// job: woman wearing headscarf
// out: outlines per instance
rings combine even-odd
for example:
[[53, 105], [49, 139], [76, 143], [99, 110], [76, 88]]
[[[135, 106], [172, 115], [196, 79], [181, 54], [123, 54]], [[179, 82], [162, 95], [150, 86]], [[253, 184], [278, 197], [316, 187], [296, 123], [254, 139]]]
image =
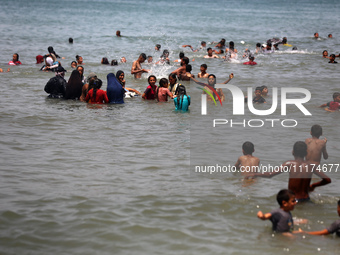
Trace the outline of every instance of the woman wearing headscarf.
[[83, 85], [79, 71], [75, 70], [73, 70], [67, 84], [65, 94], [65, 99], [79, 99], [82, 93], [82, 87]]
[[124, 102], [125, 90], [122, 86], [121, 84], [113, 73], [109, 73], [107, 76], [107, 94], [109, 101], [109, 103], [118, 104], [123, 104]]

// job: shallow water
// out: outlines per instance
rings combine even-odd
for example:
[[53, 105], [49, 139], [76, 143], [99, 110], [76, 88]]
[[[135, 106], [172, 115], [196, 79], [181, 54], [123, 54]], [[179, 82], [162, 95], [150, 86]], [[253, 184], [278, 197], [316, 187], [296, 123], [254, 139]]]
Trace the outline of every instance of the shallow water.
[[[11, 67], [10, 73], [0, 73], [2, 97], [0, 101], [0, 151], [1, 155], [0, 174], [0, 254], [240, 254], [334, 254], [340, 249], [338, 238], [300, 235], [291, 240], [271, 232], [271, 223], [258, 220], [255, 215], [259, 209], [268, 212], [277, 207], [275, 196], [278, 190], [287, 187], [287, 175], [283, 174], [270, 179], [258, 179], [254, 184], [243, 183], [240, 174], [208, 175], [190, 173], [190, 156], [197, 155], [197, 150], [202, 150], [202, 160], [208, 155], [224, 164], [234, 164], [242, 152], [241, 144], [248, 139], [255, 144], [255, 155], [265, 164], [279, 164], [291, 158], [292, 147], [295, 141], [307, 139], [312, 124], [321, 124], [330, 158], [322, 163], [339, 163], [339, 114], [327, 112], [317, 106], [332, 100], [332, 94], [338, 90], [339, 66], [329, 64], [321, 56], [323, 49], [338, 54], [339, 42], [336, 26], [339, 22], [340, 4], [336, 1], [283, 1], [239, 1], [235, 2], [217, 1], [208, 4], [203, 1], [69, 1], [48, 2], [39, 0], [31, 1], [12, 1], [4, 0], [1, 7], [0, 66], [4, 70], [13, 53], [18, 52], [23, 65]], [[200, 91], [195, 83], [183, 82], [193, 100], [189, 113], [175, 112], [172, 102], [166, 103], [145, 102], [138, 97], [126, 100], [124, 105], [88, 105], [80, 102], [47, 99], [43, 88], [53, 73], [38, 72], [40, 65], [35, 65], [35, 55], [47, 53], [47, 47], [52, 45], [57, 53], [66, 59], [60, 60], [67, 71], [67, 80], [71, 72], [70, 64], [77, 54], [84, 57], [85, 76], [94, 71], [104, 82], [103, 89], [106, 89], [106, 74], [120, 70], [125, 71], [128, 86], [144, 91], [147, 86], [147, 75], [136, 82], [130, 73], [131, 65], [142, 51], [156, 59], [161, 54], [153, 51], [157, 42], [171, 51], [170, 59], [175, 60], [182, 49], [190, 59], [196, 75], [202, 62], [208, 65], [208, 72], [216, 74], [218, 82], [223, 82], [232, 71], [236, 77], [229, 83], [240, 87], [246, 95], [246, 88], [267, 85], [271, 96], [272, 87], [301, 87], [310, 90], [312, 98], [306, 105], [312, 116], [304, 116], [295, 106], [289, 106], [285, 118], [278, 111], [271, 117], [283, 119], [294, 118], [300, 123], [294, 128], [221, 128], [222, 135], [209, 135], [209, 130], [197, 131], [194, 125], [203, 121], [200, 111]], [[233, 40], [237, 49], [242, 52], [247, 48], [254, 49], [257, 42], [263, 43], [274, 36], [279, 37], [287, 36], [290, 44], [298, 47], [298, 51], [292, 52], [290, 47], [281, 46], [280, 51], [270, 55], [256, 54], [257, 67], [244, 66], [240, 53], [238, 60], [230, 63], [214, 59], [204, 59], [205, 52], [194, 53], [180, 46], [187, 43], [197, 47], [201, 41]], [[332, 184], [318, 188], [311, 195], [313, 203], [298, 205], [292, 213], [296, 217], [311, 220], [303, 229], [322, 230], [337, 219], [336, 204], [339, 198], [339, 179], [337, 172], [327, 173], [332, 179]], [[165, 77], [178, 66], [172, 62], [171, 66], [147, 66], [158, 78]], [[129, 62], [114, 68], [100, 65], [100, 59], [105, 56], [111, 60], [125, 56]], [[209, 117], [222, 109], [208, 102]], [[227, 92], [224, 107], [231, 109], [231, 94]], [[247, 109], [243, 119], [265, 119], [252, 115]], [[118, 28], [125, 37], [119, 38], [113, 36]], [[190, 144], [194, 140], [203, 143], [193, 149]], [[318, 31], [322, 40], [313, 40], [312, 35]], [[74, 45], [68, 44], [68, 37], [74, 37]], [[333, 33], [334, 39], [326, 39], [327, 33]], [[270, 95], [267, 101], [269, 107], [272, 101]]]

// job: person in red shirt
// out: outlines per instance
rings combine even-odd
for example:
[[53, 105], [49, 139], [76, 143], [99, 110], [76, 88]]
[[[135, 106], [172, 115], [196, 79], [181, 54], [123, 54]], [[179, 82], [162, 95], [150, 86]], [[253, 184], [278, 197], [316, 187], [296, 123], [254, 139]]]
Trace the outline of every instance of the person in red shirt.
[[245, 65], [256, 65], [258, 64], [254, 61], [255, 57], [253, 56], [249, 56], [249, 61], [247, 62], [242, 63]]
[[91, 89], [87, 94], [85, 101], [92, 104], [98, 104], [109, 103], [109, 102], [106, 91], [100, 89], [102, 85], [102, 81], [100, 79], [96, 79], [93, 84], [94, 88]]
[[9, 61], [8, 65], [19, 65], [23, 64], [19, 61], [19, 57], [18, 53], [14, 53], [13, 55], [13, 59], [10, 61]]
[[145, 91], [142, 96], [143, 99], [152, 100], [154, 100], [156, 97], [156, 92], [157, 88], [156, 83], [157, 79], [154, 75], [150, 75], [148, 78], [149, 85]]

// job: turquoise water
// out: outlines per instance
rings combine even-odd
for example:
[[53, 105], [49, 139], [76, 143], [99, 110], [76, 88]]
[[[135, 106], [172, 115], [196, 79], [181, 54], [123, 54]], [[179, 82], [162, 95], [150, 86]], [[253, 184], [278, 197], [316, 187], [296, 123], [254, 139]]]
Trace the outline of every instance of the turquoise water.
[[[6, 70], [13, 53], [18, 52], [23, 65], [11, 67], [10, 72], [0, 73], [2, 97], [0, 101], [0, 151], [1, 155], [0, 174], [0, 254], [286, 254], [335, 254], [339, 249], [339, 238], [299, 235], [293, 240], [271, 233], [271, 224], [257, 219], [256, 214], [259, 209], [268, 212], [277, 207], [275, 196], [278, 190], [287, 187], [287, 175], [283, 174], [272, 179], [258, 179], [254, 184], [244, 185], [239, 174], [211, 175], [198, 175], [190, 173], [191, 141], [202, 142], [202, 157], [214, 155], [224, 164], [234, 164], [242, 152], [241, 145], [247, 139], [255, 144], [255, 155], [265, 164], [279, 164], [291, 158], [292, 145], [298, 140], [307, 139], [312, 124], [321, 124], [326, 138], [329, 159], [321, 163], [339, 163], [339, 114], [326, 112], [318, 106], [331, 100], [332, 93], [338, 91], [339, 65], [329, 65], [321, 56], [323, 49], [339, 55], [339, 21], [340, 5], [338, 1], [212, 1], [57, 1], [1, 1], [0, 68]], [[191, 126], [202, 120], [199, 98], [201, 92], [194, 83], [183, 82], [194, 101], [189, 113], [176, 113], [172, 102], [161, 104], [132, 98], [123, 105], [90, 106], [76, 101], [48, 100], [43, 89], [46, 83], [54, 74], [37, 71], [42, 67], [35, 64], [35, 56], [47, 54], [47, 46], [53, 46], [56, 52], [64, 58], [60, 61], [68, 71], [66, 78], [71, 74], [70, 64], [78, 54], [84, 57], [85, 76], [94, 71], [103, 81], [106, 89], [106, 74], [120, 70], [125, 71], [128, 86], [144, 91], [147, 86], [147, 75], [136, 81], [130, 73], [132, 63], [142, 51], [156, 59], [161, 55], [153, 50], [156, 43], [170, 50], [170, 60], [175, 60], [182, 49], [190, 59], [196, 75], [202, 62], [208, 64], [208, 72], [216, 75], [219, 82], [223, 82], [232, 71], [236, 77], [229, 83], [238, 86], [245, 93], [247, 87], [267, 85], [271, 95], [271, 87], [301, 87], [309, 90], [313, 98], [305, 105], [313, 116], [304, 118], [295, 107], [288, 107], [288, 118], [296, 118], [299, 123], [296, 128], [224, 129], [221, 136], [207, 136], [208, 130], [197, 131]], [[293, 53], [290, 47], [280, 47], [280, 51], [270, 55], [256, 54], [257, 67], [242, 66], [243, 59], [232, 62], [203, 58], [205, 52], [194, 53], [180, 46], [186, 43], [198, 47], [201, 41], [233, 40], [237, 49], [242, 52], [247, 48], [253, 50], [257, 42], [263, 43], [269, 38], [287, 36], [289, 43], [299, 49]], [[336, 204], [339, 197], [339, 173], [331, 172], [332, 183], [311, 193], [312, 203], [297, 206], [292, 213], [299, 218], [307, 218], [310, 222], [302, 229], [321, 230], [337, 219]], [[173, 63], [169, 66], [142, 65], [159, 78], [165, 77], [179, 66]], [[118, 59], [124, 55], [128, 62], [115, 68], [100, 65], [101, 58]], [[208, 102], [208, 114], [214, 113], [221, 109]], [[226, 92], [225, 108], [231, 109], [231, 94]], [[246, 111], [244, 119], [256, 118], [250, 112]], [[319, 32], [321, 40], [313, 40], [314, 32]], [[118, 28], [124, 37], [114, 37]], [[74, 37], [74, 44], [68, 44], [68, 37]], [[329, 33], [333, 33], [334, 39], [326, 39]], [[278, 112], [273, 117], [283, 118]], [[267, 97], [269, 106], [273, 99]]]

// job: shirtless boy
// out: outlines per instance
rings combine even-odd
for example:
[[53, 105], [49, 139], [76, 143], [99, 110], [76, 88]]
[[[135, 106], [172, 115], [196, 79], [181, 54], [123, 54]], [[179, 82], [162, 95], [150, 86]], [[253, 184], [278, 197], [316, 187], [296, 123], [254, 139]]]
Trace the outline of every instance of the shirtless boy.
[[131, 74], [134, 74], [135, 78], [141, 78], [142, 73], [147, 73], [151, 71], [143, 68], [142, 70], [141, 63], [144, 63], [146, 59], [146, 55], [143, 53], [142, 53], [137, 60], [133, 62], [132, 68], [131, 70]]
[[[296, 198], [299, 202], [310, 201], [309, 192], [313, 191], [316, 187], [325, 185], [331, 183], [331, 179], [313, 164], [309, 164], [309, 162], [305, 161], [305, 157], [307, 154], [307, 147], [306, 143], [302, 141], [299, 141], [294, 144], [293, 151], [294, 160], [287, 161], [281, 166], [281, 170], [272, 172], [256, 173], [253, 175], [255, 176], [271, 178], [271, 177], [281, 173], [289, 171], [289, 176], [288, 189], [294, 192], [296, 196]], [[317, 182], [311, 184], [311, 180], [313, 173], [322, 179], [321, 181]]]
[[256, 157], [251, 154], [255, 151], [254, 148], [254, 144], [248, 141], [244, 143], [243, 142], [242, 148], [243, 156], [240, 156], [235, 164], [235, 168], [241, 169], [241, 173], [247, 178], [252, 176], [251, 172], [257, 172], [260, 161], [258, 157]]
[[205, 71], [207, 70], [207, 66], [206, 64], [202, 64], [200, 67], [200, 71], [202, 72], [198, 73], [198, 78], [206, 78], [210, 75]]
[[208, 48], [207, 51], [208, 55], [205, 55], [204, 58], [220, 58], [218, 56], [213, 54], [213, 52], [212, 48]]
[[311, 127], [311, 131], [310, 133], [312, 136], [312, 138], [308, 138], [304, 141], [307, 145], [307, 153], [306, 160], [313, 164], [318, 165], [320, 164], [321, 158], [323, 155], [324, 159], [328, 159], [328, 154], [326, 148], [327, 138], [321, 139], [318, 138], [322, 135], [322, 127], [319, 125], [314, 125]]

